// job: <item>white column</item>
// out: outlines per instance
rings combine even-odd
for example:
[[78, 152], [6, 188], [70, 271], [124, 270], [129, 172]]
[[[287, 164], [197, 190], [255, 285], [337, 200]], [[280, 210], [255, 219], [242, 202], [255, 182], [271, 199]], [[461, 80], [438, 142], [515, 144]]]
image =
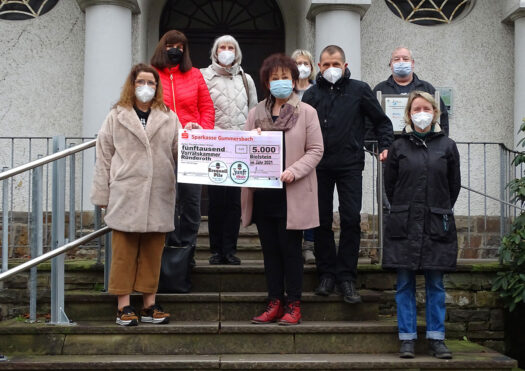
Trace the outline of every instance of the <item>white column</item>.
[[330, 1], [312, 0], [308, 14], [308, 18], [315, 18], [315, 60], [318, 61], [322, 50], [325, 47], [332, 44], [340, 46], [344, 50], [350, 71], [353, 79], [361, 79], [361, 26], [360, 22], [366, 11], [371, 4], [371, 0], [340, 0]]
[[[514, 63], [515, 73], [514, 98], [514, 125], [515, 129], [513, 133], [517, 133], [522, 123], [522, 119], [525, 118], [525, 38], [525, 17], [522, 17], [514, 21], [515, 29], [515, 59]], [[515, 146], [523, 134], [519, 137], [515, 134]], [[524, 150], [524, 148], [519, 148], [520, 152]]]
[[[82, 135], [86, 137], [92, 137], [97, 134], [112, 105], [118, 101], [123, 83], [130, 70], [132, 62], [132, 12], [136, 14], [139, 10], [136, 0], [76, 0], [86, 15], [85, 28], [84, 65], [83, 114], [83, 124]], [[84, 168], [84, 208], [90, 208], [89, 194], [91, 186], [93, 169], [92, 154], [86, 152]]]
[[[514, 61], [514, 68], [515, 72], [514, 76], [514, 144], [516, 148], [518, 141], [524, 136], [517, 134], [520, 127], [525, 116], [525, 42], [525, 0], [507, 0], [503, 5], [503, 13], [505, 16], [503, 21], [506, 23], [514, 24], [514, 52], [515, 56]], [[518, 150], [523, 151], [523, 147], [519, 147]]]

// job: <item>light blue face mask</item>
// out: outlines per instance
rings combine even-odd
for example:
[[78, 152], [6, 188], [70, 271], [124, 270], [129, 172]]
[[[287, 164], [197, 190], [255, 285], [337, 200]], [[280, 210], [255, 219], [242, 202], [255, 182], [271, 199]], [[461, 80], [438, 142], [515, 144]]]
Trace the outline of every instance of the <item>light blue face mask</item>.
[[397, 62], [393, 64], [393, 73], [398, 76], [401, 77], [405, 77], [409, 75], [412, 71], [412, 66], [411, 62]]
[[283, 99], [287, 98], [291, 95], [293, 91], [292, 80], [275, 80], [270, 82], [270, 93], [276, 98]]

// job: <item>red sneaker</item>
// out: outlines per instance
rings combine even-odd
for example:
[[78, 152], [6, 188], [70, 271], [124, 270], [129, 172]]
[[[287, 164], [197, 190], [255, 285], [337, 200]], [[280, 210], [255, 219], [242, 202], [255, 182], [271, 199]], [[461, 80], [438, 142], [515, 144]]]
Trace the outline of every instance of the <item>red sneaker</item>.
[[279, 320], [279, 325], [294, 325], [299, 324], [301, 320], [301, 316], [300, 301], [295, 301], [287, 303], [284, 316]]
[[276, 322], [278, 320], [282, 317], [284, 313], [284, 309], [283, 304], [280, 300], [276, 299], [271, 299], [268, 303], [265, 311], [261, 315], [252, 318], [251, 322], [255, 324], [263, 324]]

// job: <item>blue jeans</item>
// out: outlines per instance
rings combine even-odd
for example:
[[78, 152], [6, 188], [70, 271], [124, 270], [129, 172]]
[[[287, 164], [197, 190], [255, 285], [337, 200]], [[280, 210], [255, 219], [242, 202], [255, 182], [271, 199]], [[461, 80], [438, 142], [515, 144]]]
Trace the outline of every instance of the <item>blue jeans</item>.
[[[412, 340], [417, 338], [417, 328], [416, 287], [415, 271], [400, 269], [397, 272], [397, 287], [396, 296], [399, 338], [401, 340]], [[426, 339], [444, 340], [445, 334], [445, 291], [443, 283], [443, 272], [437, 271], [424, 271], [426, 296]]]

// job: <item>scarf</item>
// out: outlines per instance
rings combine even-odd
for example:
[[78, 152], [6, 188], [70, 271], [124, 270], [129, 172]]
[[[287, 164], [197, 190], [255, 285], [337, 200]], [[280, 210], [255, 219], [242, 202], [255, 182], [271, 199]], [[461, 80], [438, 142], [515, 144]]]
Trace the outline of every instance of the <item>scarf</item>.
[[281, 108], [280, 114], [274, 123], [272, 119], [271, 109], [276, 100], [271, 96], [258, 104], [255, 109], [255, 128], [260, 128], [264, 131], [287, 131], [294, 127], [298, 119], [299, 113], [299, 107], [300, 99], [296, 93], [292, 93], [288, 100]]
[[218, 64], [217, 62], [213, 61], [211, 67], [216, 74], [224, 76], [234, 76], [238, 74], [240, 74], [240, 65], [238, 64], [234, 64], [233, 66], [229, 67], [224, 67]]

